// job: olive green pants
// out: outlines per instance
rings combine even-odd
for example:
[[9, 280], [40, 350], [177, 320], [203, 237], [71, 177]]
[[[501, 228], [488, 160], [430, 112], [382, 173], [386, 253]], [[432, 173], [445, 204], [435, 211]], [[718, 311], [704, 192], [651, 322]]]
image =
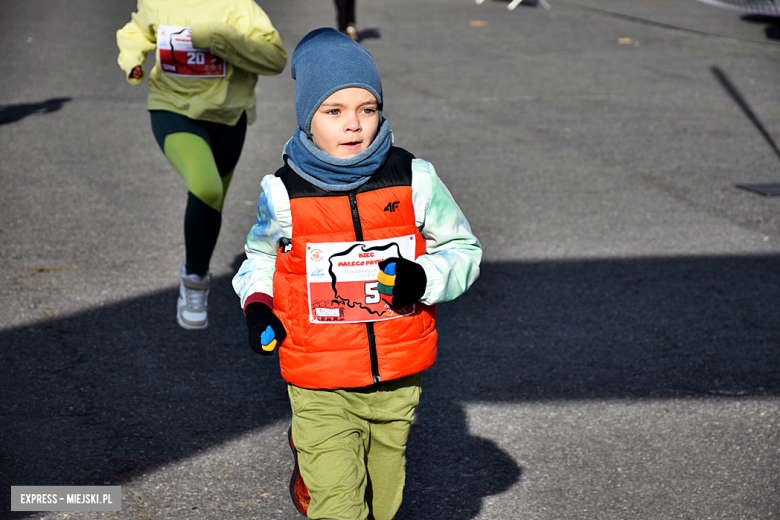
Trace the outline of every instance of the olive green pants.
[[312, 520], [392, 520], [401, 504], [405, 479], [405, 451], [409, 430], [421, 391], [421, 373], [382, 383], [365, 388], [334, 390], [311, 390], [287, 385], [293, 414], [292, 433], [301, 474], [311, 496], [307, 517]]

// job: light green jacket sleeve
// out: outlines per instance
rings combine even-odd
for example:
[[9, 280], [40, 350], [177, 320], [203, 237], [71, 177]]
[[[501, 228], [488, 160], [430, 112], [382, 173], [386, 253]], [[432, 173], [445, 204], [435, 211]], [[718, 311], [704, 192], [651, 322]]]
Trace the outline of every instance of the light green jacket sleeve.
[[118, 46], [120, 50], [118, 61], [120, 68], [125, 72], [128, 82], [133, 85], [140, 84], [145, 75], [145, 71], [141, 78], [136, 79], [130, 78], [130, 73], [135, 66], [143, 66], [148, 52], [156, 49], [156, 35], [151, 32], [148, 24], [139, 23], [139, 15], [142, 11], [142, 1], [139, 1], [138, 8], [139, 13], [133, 13], [131, 21], [118, 31], [116, 37]]
[[192, 25], [192, 43], [195, 48], [210, 49], [212, 53], [224, 59], [233, 65], [244, 70], [261, 75], [275, 75], [283, 71], [287, 61], [287, 55], [279, 35], [268, 17], [253, 1], [252, 24], [244, 31], [240, 31], [233, 25], [221, 21], [213, 20], [206, 23]]
[[414, 159], [412, 163], [412, 189], [416, 223], [427, 243], [426, 253], [415, 260], [422, 266], [426, 273], [427, 283], [421, 302], [430, 305], [453, 300], [465, 292], [479, 276], [482, 251], [479, 241], [472, 233], [469, 223], [446, 187], [438, 177], [432, 164], [421, 159]]
[[246, 236], [245, 248], [246, 258], [232, 281], [234, 290], [241, 300], [241, 305], [244, 309], [246, 299], [256, 293], [263, 293], [273, 297], [273, 275], [275, 268], [277, 250], [281, 237], [292, 238], [292, 223], [289, 196], [281, 180], [274, 175], [267, 175], [261, 182], [262, 192], [258, 200], [256, 222]]

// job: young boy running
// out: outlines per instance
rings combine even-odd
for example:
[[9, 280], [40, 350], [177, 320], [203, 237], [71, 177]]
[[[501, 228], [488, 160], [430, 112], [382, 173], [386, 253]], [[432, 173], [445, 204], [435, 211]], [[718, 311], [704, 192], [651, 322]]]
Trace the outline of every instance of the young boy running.
[[290, 489], [297, 508], [311, 519], [392, 519], [401, 504], [405, 477], [405, 448], [411, 422], [419, 400], [421, 372], [434, 364], [436, 354], [435, 304], [457, 298], [478, 278], [482, 251], [468, 223], [430, 163], [392, 145], [392, 134], [382, 114], [382, 84], [371, 54], [347, 36], [327, 27], [307, 34], [296, 47], [291, 60], [291, 73], [296, 82], [297, 130], [284, 147], [284, 167], [263, 179], [256, 223], [246, 237], [246, 259], [232, 282], [245, 311], [251, 348], [267, 356], [278, 350], [282, 376], [287, 381], [293, 416], [289, 439], [297, 460]]

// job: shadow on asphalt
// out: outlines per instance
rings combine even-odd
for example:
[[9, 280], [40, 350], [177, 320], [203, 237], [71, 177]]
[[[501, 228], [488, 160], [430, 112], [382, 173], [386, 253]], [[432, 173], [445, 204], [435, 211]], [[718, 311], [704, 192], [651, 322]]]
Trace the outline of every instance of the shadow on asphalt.
[[13, 123], [33, 114], [56, 112], [62, 108], [66, 102], [72, 101], [70, 97], [64, 97], [62, 98], [52, 98], [42, 102], [23, 104], [0, 106], [0, 125]]
[[[780, 259], [772, 257], [719, 257], [711, 258], [653, 259], [485, 264], [480, 279], [464, 297], [439, 307], [440, 350], [438, 363], [425, 374], [418, 421], [409, 440], [406, 498], [397, 519], [471, 519], [479, 514], [482, 498], [505, 491], [520, 479], [522, 468], [491, 441], [469, 435], [463, 404], [469, 402], [530, 402], [566, 400], [755, 396], [780, 394], [780, 298]], [[179, 330], [174, 318], [175, 289], [74, 316], [1, 332], [3, 419], [0, 423], [0, 479], [4, 490], [13, 485], [119, 485], [141, 474], [290, 416], [285, 387], [275, 362], [253, 354], [246, 344], [244, 320], [228, 278], [215, 279], [210, 299], [210, 329], [200, 333]], [[8, 493], [2, 495], [0, 510], [10, 512]], [[8, 518], [22, 518], [29, 513], [13, 513]]]
[[711, 71], [721, 85], [743, 111], [748, 118], [780, 158], [780, 148], [767, 130], [758, 116], [753, 110], [750, 105], [739, 90], [734, 84], [724, 70], [716, 66], [712, 66]]
[[358, 34], [358, 42], [362, 42], [369, 39], [381, 39], [381, 31], [377, 28], [367, 28], [359, 31]]
[[741, 15], [742, 20], [750, 23], [766, 25], [765, 32], [767, 39], [780, 40], [780, 17], [776, 17], [756, 14]]

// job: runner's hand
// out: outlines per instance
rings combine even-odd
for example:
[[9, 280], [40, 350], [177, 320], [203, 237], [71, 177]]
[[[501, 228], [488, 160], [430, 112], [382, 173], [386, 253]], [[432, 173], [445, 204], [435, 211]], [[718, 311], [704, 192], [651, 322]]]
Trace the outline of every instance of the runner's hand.
[[131, 79], [139, 79], [143, 77], [143, 70], [141, 66], [140, 65], [135, 67], [131, 70], [130, 75], [129, 75]]
[[427, 278], [424, 270], [420, 264], [400, 257], [393, 257], [378, 263], [380, 269], [378, 291], [391, 297], [388, 301], [393, 308], [401, 308], [417, 302], [424, 294], [427, 283]]
[[262, 355], [272, 355], [284, 340], [286, 336], [286, 332], [280, 320], [276, 317], [271, 309], [266, 304], [258, 302], [253, 302], [248, 305], [245, 310], [245, 315], [248, 328], [248, 337], [250, 346], [253, 351]]

